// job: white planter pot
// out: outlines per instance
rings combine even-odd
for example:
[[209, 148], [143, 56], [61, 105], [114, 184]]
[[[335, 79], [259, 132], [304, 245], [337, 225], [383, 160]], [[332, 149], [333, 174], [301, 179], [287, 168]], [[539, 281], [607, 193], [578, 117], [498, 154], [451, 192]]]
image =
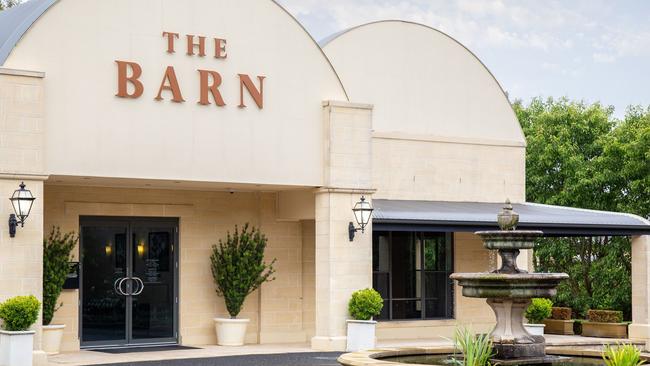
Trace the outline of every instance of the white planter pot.
[[0, 330], [0, 366], [31, 366], [33, 362], [33, 338], [36, 331], [25, 331], [15, 332]]
[[217, 344], [223, 346], [242, 346], [244, 342], [247, 326], [251, 319], [214, 318], [217, 337]]
[[61, 342], [65, 326], [66, 325], [44, 325], [42, 328], [42, 348], [46, 353], [51, 354], [57, 354], [60, 352]]
[[525, 329], [532, 335], [544, 335], [544, 332], [545, 324], [524, 324]]
[[371, 320], [367, 321], [363, 320], [347, 320], [347, 345], [346, 352], [355, 352], [364, 350], [375, 349], [375, 335], [376, 321]]

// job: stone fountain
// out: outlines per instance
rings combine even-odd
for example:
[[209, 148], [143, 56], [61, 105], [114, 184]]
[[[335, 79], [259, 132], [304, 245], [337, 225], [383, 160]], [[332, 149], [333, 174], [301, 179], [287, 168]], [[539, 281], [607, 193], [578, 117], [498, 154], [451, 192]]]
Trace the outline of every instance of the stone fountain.
[[453, 273], [450, 278], [457, 281], [462, 288], [463, 296], [487, 299], [487, 303], [493, 310], [496, 316], [496, 326], [490, 334], [495, 350], [495, 359], [501, 361], [525, 361], [535, 363], [548, 363], [545, 353], [545, 342], [544, 337], [529, 334], [523, 325], [524, 312], [533, 298], [549, 298], [556, 295], [556, 288], [559, 282], [569, 277], [564, 273], [529, 273], [517, 267], [517, 257], [522, 249], [533, 249], [535, 239], [543, 235], [541, 231], [516, 230], [519, 217], [508, 200], [506, 205], [496, 217], [501, 230], [475, 232], [483, 239], [485, 248], [498, 251], [502, 262], [502, 267], [492, 272], [472, 273]]

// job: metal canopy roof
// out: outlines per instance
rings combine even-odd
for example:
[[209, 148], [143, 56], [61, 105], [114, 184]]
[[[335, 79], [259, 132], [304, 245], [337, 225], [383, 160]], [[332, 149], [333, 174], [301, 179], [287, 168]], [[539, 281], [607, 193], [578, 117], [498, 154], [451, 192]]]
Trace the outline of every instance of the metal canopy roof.
[[[496, 216], [503, 206], [503, 203], [423, 201], [422, 201], [373, 199], [372, 203], [375, 209], [373, 216], [373, 230], [401, 230], [473, 232], [480, 230], [497, 230]], [[604, 236], [641, 235], [650, 234], [650, 222], [638, 216], [630, 214], [555, 206], [532, 203], [514, 203], [513, 208], [521, 216], [518, 228], [542, 230], [547, 236]]]
[[0, 12], [0, 65], [3, 65], [6, 60], [13, 49], [25, 33], [37, 19], [59, 0], [31, 0], [22, 4]]

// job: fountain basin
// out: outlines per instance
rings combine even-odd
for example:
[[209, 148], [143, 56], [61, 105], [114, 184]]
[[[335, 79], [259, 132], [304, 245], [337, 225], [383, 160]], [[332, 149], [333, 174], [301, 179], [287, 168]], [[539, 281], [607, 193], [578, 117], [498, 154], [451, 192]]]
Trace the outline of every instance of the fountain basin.
[[561, 281], [570, 277], [564, 273], [492, 273], [482, 272], [480, 273], [455, 273], [450, 276], [451, 279], [457, 280], [459, 285], [462, 286], [462, 295], [467, 297], [486, 298], [511, 298], [528, 299], [536, 297], [542, 297], [547, 298], [555, 296], [557, 292], [556, 288]]
[[534, 241], [543, 235], [543, 231], [529, 230], [497, 230], [493, 231], [477, 231], [475, 234], [481, 237], [484, 242], [484, 247], [491, 250], [496, 249], [517, 250], [534, 248]]

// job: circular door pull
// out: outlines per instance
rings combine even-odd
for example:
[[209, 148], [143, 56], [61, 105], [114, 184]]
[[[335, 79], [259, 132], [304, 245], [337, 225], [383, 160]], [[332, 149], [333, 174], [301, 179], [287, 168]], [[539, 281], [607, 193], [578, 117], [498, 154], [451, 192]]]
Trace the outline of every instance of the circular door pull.
[[122, 285], [127, 278], [125, 277], [121, 278], [118, 278], [114, 283], [114, 288], [115, 292], [119, 295], [125, 296], [127, 295], [122, 289]]
[[136, 277], [132, 277], [131, 279], [132, 279], [139, 283], [139, 287], [138, 288], [132, 295], [136, 296], [141, 294], [143, 292], [144, 288], [144, 284], [142, 280], [140, 278]]

